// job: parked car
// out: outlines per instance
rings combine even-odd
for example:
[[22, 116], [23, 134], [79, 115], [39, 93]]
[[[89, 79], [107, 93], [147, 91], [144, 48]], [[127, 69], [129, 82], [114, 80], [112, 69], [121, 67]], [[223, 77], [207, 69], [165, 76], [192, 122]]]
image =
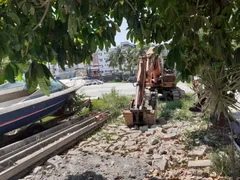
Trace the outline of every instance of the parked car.
[[104, 84], [103, 83], [105, 82], [95, 79], [91, 80], [86, 80], [85, 82], [85, 86], [94, 85]]
[[136, 82], [137, 81], [137, 77], [135, 76], [131, 76], [133, 77], [129, 77], [127, 80], [127, 82], [132, 83]]
[[105, 82], [95, 79], [91, 81], [92, 86], [93, 85], [97, 85], [102, 84]]
[[84, 85], [87, 86], [91, 85], [92, 83], [92, 81], [90, 80], [86, 80]]

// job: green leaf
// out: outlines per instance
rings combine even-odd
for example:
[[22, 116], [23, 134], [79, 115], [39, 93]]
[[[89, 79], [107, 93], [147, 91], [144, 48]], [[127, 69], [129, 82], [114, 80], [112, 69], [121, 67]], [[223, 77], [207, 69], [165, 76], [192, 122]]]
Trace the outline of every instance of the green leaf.
[[17, 77], [15, 78], [19, 81], [23, 81], [22, 80], [23, 73], [20, 71], [19, 70]]
[[48, 68], [45, 66], [47, 65], [41, 64], [43, 70], [46, 78], [49, 79], [50, 78], [54, 79], [53, 75], [52, 74]]
[[10, 83], [14, 83], [15, 81], [15, 75], [13, 66], [12, 66], [10, 62], [6, 67], [5, 70], [5, 75], [6, 81], [7, 79]]
[[179, 49], [175, 48], [171, 50], [170, 49], [170, 53], [169, 51], [167, 58], [167, 62], [166, 63], [168, 67], [173, 68], [174, 68], [175, 63], [176, 63], [176, 67], [177, 71], [181, 71], [185, 69], [185, 63], [183, 59], [181, 57], [181, 53], [180, 55]]
[[44, 77], [45, 75], [45, 73], [41, 64], [38, 64], [36, 69], [37, 73], [36, 71], [37, 74], [37, 78], [41, 78], [40, 79]]
[[46, 78], [38, 78], [38, 82], [41, 90], [45, 95], [49, 96], [50, 94], [50, 89], [49, 85], [45, 79]]
[[27, 15], [28, 13], [27, 2], [25, 2], [22, 6], [22, 10], [23, 14]]
[[75, 20], [75, 19], [76, 18], [71, 15], [69, 15], [68, 22], [68, 32], [71, 37], [74, 37], [75, 33], [76, 35], [77, 29], [77, 24]]
[[20, 0], [16, 2], [18, 3], [17, 4], [19, 8], [23, 6], [22, 5], [28, 0]]
[[172, 6], [172, 5], [168, 7], [165, 12], [166, 20], [170, 22], [174, 21], [177, 17], [178, 15], [176, 10], [174, 6]]
[[156, 33], [156, 38], [155, 39], [156, 43], [161, 43], [163, 40], [162, 32], [161, 29], [158, 29]]
[[20, 51], [21, 49], [21, 48], [20, 44], [15, 44], [13, 48], [15, 49], [13, 50]]
[[7, 12], [6, 14], [12, 21], [18, 25], [20, 25], [20, 19], [19, 18], [15, 13], [11, 12]]
[[234, 59], [236, 64], [240, 64], [240, 48], [239, 46], [236, 50], [235, 48], [234, 55]]
[[98, 44], [100, 50], [103, 50], [104, 47], [103, 40], [102, 38], [98, 38], [99, 43]]
[[31, 5], [30, 10], [31, 15], [34, 15], [35, 13], [35, 9], [33, 5]]
[[57, 59], [58, 63], [63, 71], [64, 69], [65, 71], [66, 57], [66, 52], [62, 49], [60, 49], [60, 51], [57, 56]]
[[38, 85], [38, 79], [34, 80], [32, 79], [31, 78], [30, 83], [28, 86], [28, 91], [31, 93], [33, 93], [36, 89]]
[[97, 48], [95, 40], [95, 35], [91, 34], [90, 34], [88, 38], [90, 48], [92, 52], [95, 52]]
[[29, 69], [29, 64], [17, 63], [18, 68], [22, 71], [26, 71], [25, 72]]
[[5, 81], [5, 71], [3, 69], [0, 73], [0, 84], [3, 84]]
[[88, 17], [89, 9], [89, 1], [88, 0], [85, 0], [81, 1], [81, 4], [80, 9], [83, 17], [87, 18]]
[[0, 46], [0, 62], [1, 62], [4, 56], [4, 51], [1, 45]]

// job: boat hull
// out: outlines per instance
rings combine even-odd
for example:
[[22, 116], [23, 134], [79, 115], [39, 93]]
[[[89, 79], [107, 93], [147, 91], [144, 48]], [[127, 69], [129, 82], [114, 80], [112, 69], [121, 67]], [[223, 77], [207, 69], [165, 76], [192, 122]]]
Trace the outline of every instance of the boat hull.
[[68, 101], [70, 96], [70, 95], [75, 92], [70, 92], [66, 94], [65, 94], [43, 101], [42, 102], [40, 97], [36, 99], [36, 103], [29, 106], [23, 107], [14, 111], [6, 113], [0, 115], [0, 135], [4, 135], [3, 134], [13, 130], [24, 126], [34, 122], [47, 116], [54, 113], [55, 112], [66, 105]]

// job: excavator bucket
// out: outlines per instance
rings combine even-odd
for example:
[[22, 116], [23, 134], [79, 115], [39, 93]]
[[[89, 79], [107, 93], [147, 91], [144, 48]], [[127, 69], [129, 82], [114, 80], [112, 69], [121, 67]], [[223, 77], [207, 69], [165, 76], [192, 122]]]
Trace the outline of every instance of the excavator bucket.
[[146, 91], [142, 102], [142, 106], [141, 106], [138, 108], [134, 108], [134, 100], [130, 102], [129, 109], [124, 111], [123, 114], [125, 120], [125, 124], [129, 127], [131, 127], [137, 125], [153, 125], [156, 123], [157, 115], [157, 93], [151, 92], [147, 90]]

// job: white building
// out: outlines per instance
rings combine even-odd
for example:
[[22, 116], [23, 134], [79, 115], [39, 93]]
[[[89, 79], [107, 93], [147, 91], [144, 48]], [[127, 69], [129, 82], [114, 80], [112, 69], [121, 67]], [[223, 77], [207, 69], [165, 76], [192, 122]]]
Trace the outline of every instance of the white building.
[[100, 73], [111, 73], [113, 72], [113, 68], [111, 67], [109, 67], [109, 63], [111, 63], [107, 60], [109, 60], [109, 56], [112, 51], [114, 51], [115, 48], [110, 48], [108, 52], [105, 50], [98, 50], [96, 53], [98, 60], [99, 65], [99, 69]]

